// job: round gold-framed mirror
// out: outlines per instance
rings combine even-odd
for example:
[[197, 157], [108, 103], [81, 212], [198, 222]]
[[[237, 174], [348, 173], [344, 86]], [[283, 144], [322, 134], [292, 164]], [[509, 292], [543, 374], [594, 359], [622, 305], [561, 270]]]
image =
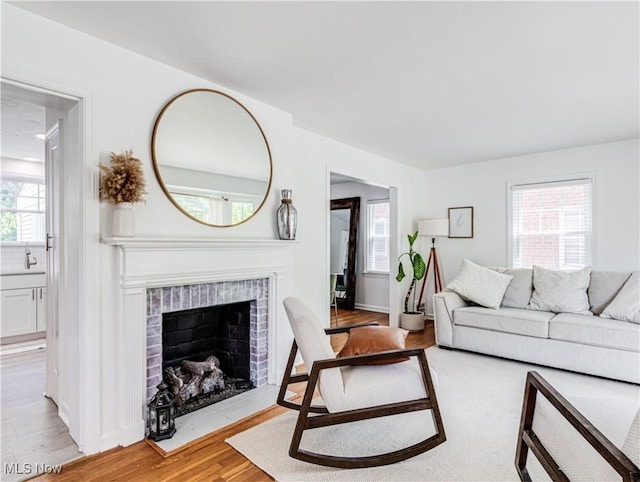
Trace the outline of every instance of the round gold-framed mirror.
[[264, 132], [255, 118], [244, 105], [229, 95], [212, 89], [193, 89], [175, 96], [162, 109], [155, 122], [151, 143], [152, 159], [156, 176], [165, 194], [180, 211], [195, 221], [209, 226], [226, 227], [238, 225], [245, 222], [255, 215], [266, 201], [272, 180], [272, 161], [270, 148]]

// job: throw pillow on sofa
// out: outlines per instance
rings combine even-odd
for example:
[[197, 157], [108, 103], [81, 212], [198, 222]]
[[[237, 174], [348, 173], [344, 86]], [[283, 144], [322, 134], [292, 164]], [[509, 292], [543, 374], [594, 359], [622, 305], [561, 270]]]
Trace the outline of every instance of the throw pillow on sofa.
[[605, 308], [610, 304], [620, 291], [631, 275], [631, 272], [594, 271], [592, 271], [588, 291], [587, 290], [590, 303], [590, 310], [595, 315], [601, 315]]
[[533, 270], [533, 283], [534, 289], [528, 309], [561, 313], [574, 313], [588, 315], [592, 315], [587, 294], [587, 290], [590, 280], [591, 267], [573, 271], [550, 270], [534, 265]]
[[502, 300], [501, 306], [505, 307], [525, 309], [528, 307], [533, 290], [533, 283], [532, 279], [533, 275], [532, 269], [520, 268], [501, 268], [493, 268], [500, 273], [509, 275], [513, 277], [509, 284]]
[[513, 277], [475, 264], [467, 259], [465, 259], [456, 278], [449, 283], [446, 288], [457, 293], [464, 299], [478, 304], [482, 306], [495, 309], [499, 308], [506, 290], [510, 282]]
[[640, 324], [640, 272], [634, 272], [624, 285], [620, 291], [613, 300], [604, 310], [601, 315], [602, 318], [606, 318], [620, 320]]

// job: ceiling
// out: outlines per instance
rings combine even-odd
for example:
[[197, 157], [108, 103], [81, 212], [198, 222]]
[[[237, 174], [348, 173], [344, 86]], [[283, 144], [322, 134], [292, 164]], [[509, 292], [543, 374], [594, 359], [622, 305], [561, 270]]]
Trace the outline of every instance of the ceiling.
[[639, 2], [203, 2], [62, 2], [15, 2], [20, 7], [291, 112], [295, 125], [379, 155], [425, 169], [635, 138], [639, 129]]
[[31, 162], [44, 162], [45, 150], [45, 142], [43, 136], [46, 132], [46, 120], [48, 115], [53, 119], [60, 117], [62, 112], [65, 112], [75, 105], [76, 101], [54, 95], [37, 90], [31, 90], [3, 81], [0, 90], [1, 121], [0, 138], [1, 155], [3, 159], [27, 160]]
[[45, 146], [44, 139], [39, 139], [36, 135], [43, 135], [46, 130], [46, 108], [21, 97], [13, 95], [12, 88], [3, 84], [1, 95], [1, 136], [2, 158], [22, 160], [26, 157], [29, 161], [44, 162], [44, 150]]

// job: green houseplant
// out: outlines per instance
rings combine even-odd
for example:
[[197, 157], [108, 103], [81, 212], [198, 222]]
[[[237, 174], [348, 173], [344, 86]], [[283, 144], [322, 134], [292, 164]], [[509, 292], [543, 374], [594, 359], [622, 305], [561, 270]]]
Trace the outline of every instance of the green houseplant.
[[[396, 279], [399, 283], [406, 277], [403, 258], [407, 257], [412, 271], [412, 279], [405, 296], [404, 305], [404, 310], [401, 316], [401, 327], [414, 331], [418, 331], [424, 329], [424, 316], [422, 312], [417, 311], [415, 304], [415, 289], [417, 281], [421, 280], [425, 276], [426, 268], [424, 258], [417, 252], [413, 250], [413, 246], [418, 236], [418, 230], [411, 235], [408, 235], [409, 251], [401, 254], [398, 259], [398, 272]], [[410, 301], [413, 293], [413, 300], [410, 310]]]

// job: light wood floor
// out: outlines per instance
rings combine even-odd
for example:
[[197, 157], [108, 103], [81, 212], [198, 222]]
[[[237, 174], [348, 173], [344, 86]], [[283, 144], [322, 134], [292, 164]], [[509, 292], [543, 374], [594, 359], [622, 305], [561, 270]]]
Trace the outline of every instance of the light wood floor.
[[[273, 479], [223, 441], [228, 438], [286, 412], [285, 408], [275, 406], [247, 420], [235, 424], [191, 445], [184, 450], [164, 459], [145, 440], [125, 448], [118, 448], [79, 460], [64, 467], [60, 475], [42, 475], [36, 480], [77, 481], [147, 481], [151, 480], [166, 481], [269, 481]], [[340, 326], [354, 324], [367, 321], [377, 321], [382, 325], [388, 325], [388, 315], [358, 310], [353, 311], [339, 310], [338, 322]], [[428, 321], [424, 332], [410, 333], [407, 339], [407, 347], [428, 347], [435, 343], [434, 338], [433, 323]], [[332, 347], [338, 352], [346, 340], [347, 335], [334, 335], [332, 339]], [[291, 387], [295, 392], [302, 394], [305, 384], [298, 384]]]
[[66, 463], [82, 455], [69, 435], [67, 427], [58, 416], [56, 405], [43, 395], [46, 376], [46, 348], [12, 354], [3, 354], [0, 358], [1, 389], [0, 393], [1, 419], [1, 459], [0, 480], [19, 480], [25, 477], [30, 471], [24, 464], [32, 464], [35, 475], [36, 464], [56, 465]]

